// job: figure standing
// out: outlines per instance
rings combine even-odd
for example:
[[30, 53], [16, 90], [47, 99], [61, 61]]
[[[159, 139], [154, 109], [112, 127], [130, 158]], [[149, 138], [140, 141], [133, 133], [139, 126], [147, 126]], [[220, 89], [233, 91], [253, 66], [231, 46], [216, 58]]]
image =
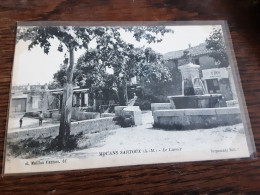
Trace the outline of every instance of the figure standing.
[[39, 117], [39, 126], [42, 126], [43, 116], [42, 110], [41, 112], [40, 110]]
[[22, 116], [19, 121], [20, 125], [20, 128], [22, 128], [23, 118], [23, 116]]

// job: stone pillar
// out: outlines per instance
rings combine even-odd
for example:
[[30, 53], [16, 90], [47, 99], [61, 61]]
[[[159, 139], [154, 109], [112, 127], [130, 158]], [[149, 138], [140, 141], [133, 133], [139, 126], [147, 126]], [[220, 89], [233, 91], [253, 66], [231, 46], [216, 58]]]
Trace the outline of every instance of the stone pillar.
[[122, 116], [127, 118], [131, 117], [134, 123], [134, 125], [142, 125], [142, 112], [139, 107], [140, 106], [115, 106], [115, 116]]
[[123, 117], [124, 116], [131, 116], [131, 117], [133, 121], [136, 126], [142, 125], [142, 113], [139, 107], [140, 106], [128, 106], [122, 110]]
[[84, 93], [84, 101], [86, 106], [90, 105], [89, 104], [89, 97], [88, 93]]
[[182, 95], [195, 95], [194, 85], [194, 81], [196, 78], [200, 78], [199, 75], [199, 70], [200, 66], [199, 65], [191, 64], [193, 63], [189, 63], [185, 65], [183, 65], [177, 68], [181, 71], [182, 79]]

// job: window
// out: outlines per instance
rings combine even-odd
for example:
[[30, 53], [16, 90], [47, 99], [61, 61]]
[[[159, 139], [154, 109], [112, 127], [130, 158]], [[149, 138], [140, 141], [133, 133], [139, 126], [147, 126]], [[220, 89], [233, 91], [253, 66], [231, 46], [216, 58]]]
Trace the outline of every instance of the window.
[[216, 88], [217, 87], [219, 86], [218, 81], [217, 79], [213, 79], [213, 84]]
[[212, 93], [210, 94], [215, 93], [220, 93], [220, 89], [218, 79], [208, 79], [206, 80], [209, 93]]
[[194, 64], [200, 65], [200, 63], [199, 58], [195, 58], [197, 59], [194, 59]]

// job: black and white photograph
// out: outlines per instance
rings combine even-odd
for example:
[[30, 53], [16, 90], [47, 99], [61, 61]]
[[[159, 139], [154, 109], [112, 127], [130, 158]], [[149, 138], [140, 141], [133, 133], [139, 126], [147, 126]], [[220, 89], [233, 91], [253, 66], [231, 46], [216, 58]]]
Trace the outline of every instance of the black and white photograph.
[[224, 21], [206, 21], [208, 22], [161, 23], [126, 23], [122, 22], [104, 23], [85, 23], [69, 22], [62, 24], [51, 22], [25, 22], [18, 23], [12, 76], [12, 80], [5, 148], [5, 161], [4, 174], [31, 173], [97, 168], [164, 163], [178, 163], [183, 162], [250, 158], [254, 150], [254, 145], [250, 140], [251, 130], [239, 77], [228, 29]]

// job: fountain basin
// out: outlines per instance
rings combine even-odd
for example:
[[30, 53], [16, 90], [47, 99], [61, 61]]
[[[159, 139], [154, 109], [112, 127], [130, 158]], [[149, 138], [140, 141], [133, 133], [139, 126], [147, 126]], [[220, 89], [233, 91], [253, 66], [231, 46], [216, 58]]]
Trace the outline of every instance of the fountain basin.
[[180, 109], [158, 110], [154, 111], [153, 115], [154, 121], [154, 127], [159, 128], [171, 130], [181, 130], [192, 129], [211, 128], [221, 126], [232, 125], [237, 124], [242, 122], [240, 111], [239, 107], [224, 107], [220, 108], [213, 108], [191, 109]]
[[225, 105], [222, 94], [206, 94], [202, 95], [194, 95], [186, 96], [182, 95], [176, 96], [168, 96], [168, 98], [173, 108], [178, 109], [197, 108], [211, 108], [220, 107]]

